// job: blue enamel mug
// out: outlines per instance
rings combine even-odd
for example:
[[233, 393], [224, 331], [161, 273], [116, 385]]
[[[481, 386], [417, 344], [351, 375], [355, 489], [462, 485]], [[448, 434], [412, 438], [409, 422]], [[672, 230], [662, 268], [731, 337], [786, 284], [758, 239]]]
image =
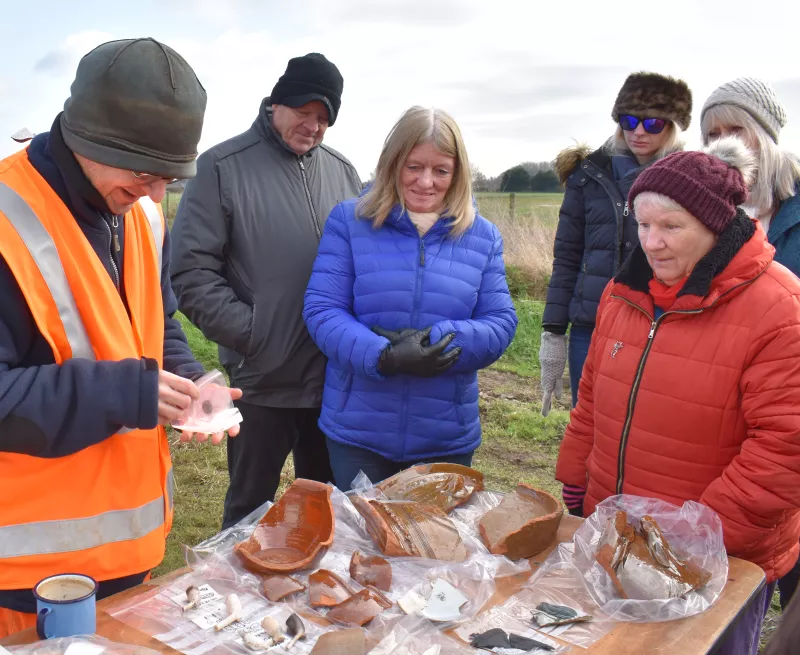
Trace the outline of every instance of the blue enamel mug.
[[60, 574], [45, 578], [35, 586], [33, 592], [37, 602], [37, 616], [36, 629], [40, 639], [46, 639], [93, 634], [96, 630], [96, 596], [98, 589], [98, 583], [89, 576], [78, 574]]

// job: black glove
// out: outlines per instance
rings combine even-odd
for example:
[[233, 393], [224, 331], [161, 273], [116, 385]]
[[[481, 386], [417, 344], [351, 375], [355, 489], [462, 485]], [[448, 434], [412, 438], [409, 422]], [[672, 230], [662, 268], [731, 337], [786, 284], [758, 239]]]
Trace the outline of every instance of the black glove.
[[412, 328], [406, 328], [396, 331], [386, 330], [378, 326], [372, 328], [373, 332], [380, 336], [387, 338], [392, 346], [396, 346], [401, 342], [407, 339], [418, 332], [419, 330]]
[[[416, 331], [412, 334], [406, 334], [403, 339], [383, 350], [378, 363], [378, 371], [383, 375], [392, 375], [400, 373], [424, 377], [432, 377], [443, 373], [456, 363], [462, 348], [456, 348], [444, 354], [445, 349], [455, 337], [455, 333], [450, 333], [434, 344], [430, 345], [430, 337], [431, 327], [424, 330]], [[381, 335], [389, 338], [385, 332]]]
[[583, 518], [583, 507], [582, 503], [580, 507], [578, 507], [568, 508], [568, 513], [573, 516], [577, 516], [578, 517]]

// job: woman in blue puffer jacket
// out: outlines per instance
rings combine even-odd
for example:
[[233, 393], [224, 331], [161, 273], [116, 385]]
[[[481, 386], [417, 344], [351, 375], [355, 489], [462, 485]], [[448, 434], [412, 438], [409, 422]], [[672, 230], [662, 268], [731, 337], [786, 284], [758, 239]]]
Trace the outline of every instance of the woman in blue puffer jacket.
[[361, 197], [338, 204], [328, 218], [305, 298], [304, 317], [311, 336], [328, 359], [320, 426], [327, 436], [331, 465], [337, 486], [346, 490], [361, 469], [375, 483], [413, 464], [437, 461], [469, 465], [481, 439], [477, 371], [497, 360], [512, 341], [518, 323], [505, 278], [502, 237], [495, 226], [475, 212], [468, 159], [458, 125], [445, 111], [414, 107], [405, 112], [387, 137], [377, 165], [375, 182]]

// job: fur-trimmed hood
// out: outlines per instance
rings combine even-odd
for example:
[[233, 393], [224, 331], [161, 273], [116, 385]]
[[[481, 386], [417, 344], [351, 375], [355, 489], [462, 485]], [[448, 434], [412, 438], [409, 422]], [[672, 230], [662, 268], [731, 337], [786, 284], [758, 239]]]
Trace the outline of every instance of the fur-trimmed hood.
[[592, 150], [587, 144], [577, 144], [577, 145], [566, 148], [557, 155], [555, 162], [555, 171], [562, 185], [566, 184], [569, 175], [573, 172], [580, 161], [588, 157]]

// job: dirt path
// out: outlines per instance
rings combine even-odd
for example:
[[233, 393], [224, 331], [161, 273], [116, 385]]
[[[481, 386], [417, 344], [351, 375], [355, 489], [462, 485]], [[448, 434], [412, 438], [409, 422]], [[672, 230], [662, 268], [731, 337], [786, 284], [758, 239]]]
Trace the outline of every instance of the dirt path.
[[[566, 413], [556, 412], [545, 418], [540, 415], [541, 391], [537, 380], [494, 369], [486, 369], [479, 373], [481, 418], [483, 427], [483, 443], [475, 455], [475, 466], [485, 474], [488, 487], [504, 491], [510, 490], [519, 482], [525, 482], [560, 495], [561, 485], [554, 479], [555, 463], [560, 442], [566, 422]], [[555, 403], [555, 409], [569, 409], [564, 403], [566, 393], [560, 402]]]

